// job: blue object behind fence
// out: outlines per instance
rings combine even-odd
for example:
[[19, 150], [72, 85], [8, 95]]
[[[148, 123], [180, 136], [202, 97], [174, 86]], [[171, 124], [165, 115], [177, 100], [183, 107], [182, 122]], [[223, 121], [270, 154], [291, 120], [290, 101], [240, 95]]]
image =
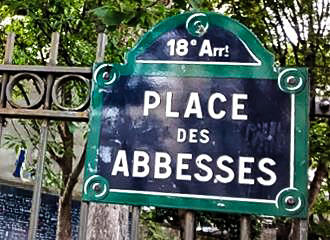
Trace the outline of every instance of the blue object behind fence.
[[16, 167], [14, 173], [13, 171], [13, 176], [15, 177], [19, 177], [20, 179], [21, 175], [21, 170], [26, 157], [26, 149], [20, 149], [18, 156], [18, 159], [16, 161]]

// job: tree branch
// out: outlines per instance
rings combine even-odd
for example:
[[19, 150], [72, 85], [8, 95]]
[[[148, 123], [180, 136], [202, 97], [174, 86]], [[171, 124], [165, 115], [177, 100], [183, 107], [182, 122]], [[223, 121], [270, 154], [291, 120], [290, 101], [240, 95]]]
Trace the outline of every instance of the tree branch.
[[27, 105], [30, 106], [31, 103], [30, 102], [28, 95], [26, 93], [22, 84], [18, 82], [17, 85], [17, 86], [21, 92], [23, 96], [24, 100], [25, 100]]
[[64, 131], [62, 128], [63, 127], [59, 124], [58, 123], [57, 127], [59, 134], [63, 142], [64, 142], [64, 141], [66, 138]]
[[[284, 22], [283, 22], [281, 14], [278, 9], [277, 6], [274, 6], [274, 9], [275, 17], [281, 29], [281, 31], [284, 36], [285, 40], [289, 40], [290, 41], [284, 28]], [[281, 51], [280, 60], [281, 64], [285, 65], [286, 63], [286, 56], [288, 52], [288, 47], [286, 41], [283, 42], [285, 43], [278, 46], [283, 46], [284, 44], [284, 52]], [[277, 32], [276, 27], [278, 26], [274, 26], [274, 28], [277, 34], [278, 40], [278, 41], [280, 40], [280, 36]]]
[[45, 58], [42, 51], [42, 47], [39, 46], [39, 53], [41, 57], [42, 63], [43, 64], [45, 64], [46, 60], [45, 62]]
[[309, 212], [311, 213], [311, 211], [314, 206], [317, 199], [317, 197], [320, 191], [322, 182], [325, 177], [327, 177], [328, 173], [328, 170], [327, 165], [324, 161], [320, 161], [320, 163], [319, 163], [313, 179], [310, 185], [309, 194], [308, 204], [309, 208]]
[[78, 178], [84, 166], [86, 155], [87, 145], [87, 141], [84, 146], [83, 152], [80, 158], [78, 163], [70, 175], [70, 176], [65, 187], [63, 194], [63, 201], [68, 201], [70, 196], [71, 196], [73, 189], [78, 180]]
[[[325, 31], [327, 28], [328, 24], [324, 24], [324, 25], [321, 31], [321, 35], [324, 35]], [[330, 9], [330, 2], [328, 2], [324, 12], [329, 13]], [[326, 20], [325, 18], [324, 22], [327, 23], [330, 15], [329, 14], [327, 15], [326, 13], [325, 17], [326, 15]]]
[[24, 122], [20, 122], [20, 123], [23, 127], [27, 134], [29, 138], [31, 143], [32, 143], [34, 147], [36, 147], [33, 143], [33, 137], [27, 127], [25, 123]]
[[61, 162], [62, 158], [58, 156], [52, 148], [52, 147], [48, 145], [47, 150], [55, 161], [60, 167], [62, 163]]
[[70, 178], [75, 179], [77, 179], [81, 172], [83, 168], [86, 156], [87, 144], [87, 142], [86, 142], [83, 149], [83, 152], [80, 158], [78, 163], [72, 172], [71, 176], [70, 177]]
[[14, 130], [18, 136], [21, 140], [22, 141], [24, 141], [22, 137], [21, 136], [21, 135], [15, 125], [12, 119], [11, 118], [11, 123], [14, 129]]

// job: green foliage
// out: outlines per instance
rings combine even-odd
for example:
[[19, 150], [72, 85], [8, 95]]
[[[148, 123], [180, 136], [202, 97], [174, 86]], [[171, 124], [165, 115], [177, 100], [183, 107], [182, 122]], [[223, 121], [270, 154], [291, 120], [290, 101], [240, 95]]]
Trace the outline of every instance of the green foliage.
[[327, 176], [323, 180], [320, 184], [321, 185], [319, 194], [313, 209], [310, 219], [310, 225], [312, 237], [316, 240], [319, 236], [322, 239], [326, 239], [330, 238], [330, 177], [329, 173], [330, 163], [330, 140], [329, 142], [330, 134], [330, 123], [329, 118], [326, 122], [319, 119], [312, 122], [311, 124], [310, 139], [311, 161], [311, 166], [313, 170], [317, 169], [318, 165], [322, 162], [328, 170]]
[[125, 25], [144, 29], [148, 29], [154, 25], [160, 20], [170, 16], [178, 13], [179, 9], [175, 8], [167, 8], [162, 1], [150, 1], [152, 0], [136, 1], [125, 0], [123, 1], [109, 1], [105, 6], [98, 8], [94, 9], [93, 12], [96, 16], [100, 17], [105, 24], [111, 26], [117, 26], [121, 24]]
[[111, 1], [107, 1], [105, 5], [91, 11], [91, 13], [98, 17], [106, 25], [106, 31], [108, 32], [109, 38], [106, 50], [106, 60], [110, 62], [123, 63], [125, 54], [137, 41], [139, 37], [154, 25], [160, 20], [178, 13], [179, 9], [164, 6], [163, 2], [146, 0], [142, 1], [132, 1], [128, 0], [122, 1], [117, 1], [113, 0]]
[[5, 135], [4, 138], [5, 141], [4, 146], [8, 148], [9, 149], [14, 149], [16, 153], [17, 155], [18, 153], [20, 148], [22, 148], [26, 149], [26, 144], [24, 140], [20, 137], [13, 135]]
[[2, 8], [5, 10], [1, 12], [2, 18], [11, 18], [11, 24], [0, 27], [3, 31], [7, 32], [11, 31], [16, 33], [17, 37], [16, 42], [14, 64], [45, 64], [48, 56], [47, 51], [50, 41], [51, 33], [57, 31], [61, 32], [61, 43], [59, 64], [64, 65], [90, 65], [94, 59], [93, 52], [95, 52], [93, 44], [96, 40], [96, 34], [90, 34], [95, 31], [95, 24], [92, 17], [87, 13], [87, 4], [83, 0], [69, 1], [44, 1], [46, 0], [16, 1], [4, 0]]
[[330, 224], [330, 202], [329, 189], [330, 191], [329, 183], [329, 179], [327, 179], [328, 182], [325, 181], [323, 182], [319, 197], [318, 198], [317, 202], [314, 207], [314, 213], [323, 215], [324, 218], [328, 219], [328, 223]]
[[324, 161], [327, 165], [329, 169], [330, 166], [330, 160], [329, 162], [330, 156], [330, 127], [329, 120], [325, 121], [321, 119], [314, 121], [311, 122], [310, 131], [310, 146], [311, 162], [311, 166], [312, 168], [316, 168], [319, 162]]
[[240, 217], [239, 215], [222, 214], [209, 212], [197, 212], [197, 217], [199, 225], [203, 228], [207, 227], [219, 230], [219, 234], [221, 239], [239, 239]]
[[170, 228], [165, 229], [161, 223], [155, 221], [156, 215], [156, 211], [154, 211], [149, 209], [147, 210], [143, 210], [140, 215], [140, 216], [142, 227], [143, 233], [142, 231], [143, 239], [154, 240], [174, 240], [178, 239], [174, 234], [170, 234], [169, 229]]
[[330, 198], [329, 194], [330, 190], [329, 177], [327, 180], [323, 182], [319, 196], [313, 210], [313, 214], [311, 216], [309, 221], [310, 227], [310, 234], [311, 239], [329, 239], [330, 237]]

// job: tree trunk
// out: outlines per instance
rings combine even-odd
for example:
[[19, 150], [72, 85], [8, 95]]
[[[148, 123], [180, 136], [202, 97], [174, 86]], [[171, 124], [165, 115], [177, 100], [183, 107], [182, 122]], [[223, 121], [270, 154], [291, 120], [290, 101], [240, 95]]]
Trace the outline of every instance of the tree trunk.
[[309, 212], [311, 213], [317, 199], [317, 197], [320, 191], [322, 182], [326, 177], [328, 173], [328, 168], [323, 159], [322, 158], [319, 163], [313, 179], [310, 185], [309, 194], [308, 204], [309, 206]]
[[128, 227], [128, 212], [129, 214], [128, 206], [117, 205], [107, 204], [102, 204], [90, 203], [88, 218], [87, 233], [86, 240], [129, 240]]
[[71, 240], [72, 225], [71, 220], [71, 207], [72, 198], [70, 193], [69, 200], [69, 201], [63, 199], [65, 199], [62, 195], [59, 199], [58, 219], [57, 224], [57, 230], [56, 239], [61, 240]]
[[288, 239], [291, 240], [307, 240], [308, 224], [308, 220], [297, 219], [293, 219], [292, 222], [291, 226], [291, 230]]

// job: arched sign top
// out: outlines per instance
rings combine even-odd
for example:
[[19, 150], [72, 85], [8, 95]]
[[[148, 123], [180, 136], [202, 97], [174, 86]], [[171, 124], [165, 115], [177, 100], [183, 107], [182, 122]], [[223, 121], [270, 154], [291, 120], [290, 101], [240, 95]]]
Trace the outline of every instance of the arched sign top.
[[154, 27], [154, 28], [144, 35], [137, 45], [128, 55], [128, 62], [134, 62], [138, 64], [176, 64], [199, 65], [234, 66], [272, 67], [274, 63], [274, 56], [266, 50], [256, 36], [243, 25], [236, 21], [222, 15], [215, 13], [185, 13], [167, 19]]

